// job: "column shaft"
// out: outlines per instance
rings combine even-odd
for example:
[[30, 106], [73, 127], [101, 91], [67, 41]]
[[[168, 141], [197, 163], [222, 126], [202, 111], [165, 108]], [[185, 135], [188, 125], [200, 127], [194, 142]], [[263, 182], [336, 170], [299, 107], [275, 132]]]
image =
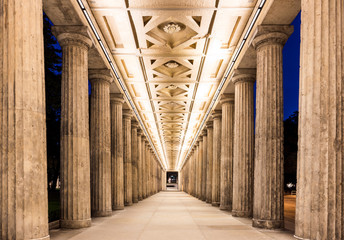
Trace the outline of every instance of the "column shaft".
[[344, 210], [343, 185], [344, 172], [343, 165], [344, 146], [343, 141], [344, 129], [343, 102], [344, 90], [343, 86], [344, 66], [344, 37], [343, 33], [344, 25], [344, 4], [342, 0], [334, 0], [322, 1], [318, 0], [310, 1], [301, 0], [302, 9], [301, 22], [301, 48], [300, 91], [299, 98], [300, 104], [297, 178], [296, 213], [295, 235], [301, 239], [325, 239], [329, 240], [344, 239], [344, 223], [343, 214]]
[[233, 208], [232, 210], [233, 216], [242, 217], [252, 217], [253, 197], [253, 182], [254, 146], [254, 98], [253, 91], [255, 76], [247, 74], [240, 74], [233, 79], [235, 86], [235, 99], [234, 142], [233, 173]]
[[207, 138], [207, 131], [205, 130], [203, 130], [203, 150], [202, 157], [203, 155], [202, 162], [202, 188], [201, 199], [202, 201], [206, 201], [206, 196], [207, 178], [207, 143], [208, 145]]
[[142, 131], [143, 130], [139, 129], [137, 131], [137, 143], [138, 159], [138, 163], [137, 178], [138, 192], [138, 199], [140, 202], [143, 198], [143, 190], [142, 173], [143, 169], [142, 168]]
[[132, 159], [132, 199], [133, 203], [137, 203], [138, 201], [138, 151], [137, 132], [138, 124], [135, 122], [133, 122], [131, 132], [131, 142], [132, 142], [131, 146], [131, 150], [132, 154], [131, 153]]
[[124, 129], [123, 138], [123, 150], [124, 172], [124, 206], [128, 206], [132, 205], [132, 169], [131, 148], [131, 119], [132, 115], [131, 110], [124, 110], [123, 113], [123, 131]]
[[213, 167], [212, 194], [212, 205], [215, 206], [219, 206], [220, 204], [220, 182], [221, 176], [220, 172], [221, 158], [221, 111], [216, 111], [213, 115], [214, 132], [213, 141]]
[[0, 89], [0, 196], [0, 239], [49, 239], [48, 222], [47, 173], [46, 136], [45, 90], [44, 79], [44, 65], [42, 1], [36, 0], [29, 1], [23, 0], [14, 1], [2, 0], [0, 6]]
[[221, 174], [220, 189], [221, 193], [220, 204], [220, 209], [230, 211], [232, 210], [233, 190], [233, 151], [234, 129], [234, 94], [224, 95], [221, 100], [222, 110], [222, 116], [221, 139]]
[[91, 212], [93, 217], [97, 217], [108, 216], [112, 214], [111, 201], [111, 143], [110, 110], [110, 84], [112, 80], [109, 70], [90, 70], [89, 77], [92, 85], [91, 96], [91, 114], [90, 125], [91, 129], [90, 134], [91, 158]]
[[123, 141], [122, 118], [122, 106], [124, 101], [122, 94], [111, 94], [110, 104], [111, 110], [111, 165], [111, 173], [112, 205], [112, 210], [119, 210], [124, 209], [124, 183], [123, 160]]
[[212, 189], [213, 169], [213, 123], [212, 121], [208, 121], [206, 127], [207, 125], [207, 143], [208, 141], [207, 148], [207, 183], [206, 202], [208, 203], [212, 203]]
[[257, 86], [256, 109], [255, 162], [253, 226], [264, 228], [279, 228], [283, 227], [283, 213], [284, 209], [283, 198], [283, 104], [283, 96], [282, 51], [283, 45], [288, 38], [288, 34], [292, 31], [292, 27], [288, 26], [259, 26], [257, 35], [254, 41], [254, 45], [257, 51]]
[[91, 41], [87, 36], [87, 31], [86, 27], [78, 27], [58, 26], [53, 28], [58, 41], [62, 47], [63, 54], [61, 92], [61, 160], [60, 166], [61, 184], [60, 199], [61, 197], [61, 216], [60, 225], [64, 228], [75, 228], [88, 227], [91, 225], [90, 182], [90, 170], [89, 115], [88, 92], [88, 49], [91, 45]]

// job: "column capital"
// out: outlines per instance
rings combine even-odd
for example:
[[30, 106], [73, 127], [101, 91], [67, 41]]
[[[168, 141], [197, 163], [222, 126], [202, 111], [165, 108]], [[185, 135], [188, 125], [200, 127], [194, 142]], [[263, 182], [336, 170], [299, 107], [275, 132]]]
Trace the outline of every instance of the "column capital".
[[144, 135], [143, 134], [143, 130], [142, 129], [138, 127], [137, 131], [137, 135], [140, 136]]
[[243, 82], [254, 83], [256, 79], [256, 69], [254, 68], [241, 68], [243, 69], [238, 69], [234, 70], [234, 72], [233, 76], [231, 80], [233, 84], [240, 83], [238, 82]]
[[208, 120], [206, 123], [206, 125], [207, 129], [212, 128], [213, 128], [213, 120]]
[[52, 26], [52, 31], [54, 35], [61, 46], [75, 45], [81, 47], [85, 48], [88, 50], [92, 45], [92, 41], [89, 36], [88, 28], [85, 26]]
[[132, 110], [128, 109], [124, 109], [123, 112], [123, 119], [129, 119], [127, 118], [131, 119], [132, 115], [133, 117]]
[[214, 110], [212, 114], [212, 116], [214, 120], [218, 118], [221, 118], [222, 116], [222, 111], [220, 110]]
[[119, 93], [110, 93], [110, 102], [114, 102], [118, 104], [123, 104], [124, 102], [123, 94]]
[[131, 122], [131, 127], [133, 128], [137, 128], [137, 130], [139, 126], [137, 121], [135, 120], [137, 119], [133, 119]]
[[205, 127], [202, 131], [202, 136], [207, 136], [207, 129]]
[[108, 69], [89, 69], [88, 71], [89, 79], [91, 83], [98, 81], [102, 81], [109, 84], [113, 81], [112, 74], [111, 76], [111, 71]]
[[293, 32], [294, 28], [290, 25], [259, 25], [254, 39], [252, 43], [253, 43], [253, 45], [256, 50], [265, 45], [278, 44], [283, 46], [286, 42], [289, 37]]
[[234, 103], [234, 94], [232, 93], [230, 94], [224, 94], [221, 96], [220, 103], [221, 105], [229, 103]]

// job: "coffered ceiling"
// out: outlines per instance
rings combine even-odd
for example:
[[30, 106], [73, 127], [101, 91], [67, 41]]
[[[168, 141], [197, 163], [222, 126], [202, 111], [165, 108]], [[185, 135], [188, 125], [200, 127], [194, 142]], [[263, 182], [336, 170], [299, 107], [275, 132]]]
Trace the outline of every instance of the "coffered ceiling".
[[92, 0], [88, 0], [88, 4], [112, 54], [118, 68], [161, 158], [168, 169], [177, 169], [191, 143], [208, 107], [218, 85], [223, 76], [233, 52], [253, 10], [257, 0]]

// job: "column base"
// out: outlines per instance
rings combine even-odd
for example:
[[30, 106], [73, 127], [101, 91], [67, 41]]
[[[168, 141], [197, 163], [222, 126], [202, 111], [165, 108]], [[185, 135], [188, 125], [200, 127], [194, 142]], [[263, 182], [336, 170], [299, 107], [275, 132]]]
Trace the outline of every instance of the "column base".
[[232, 216], [235, 217], [240, 217], [247, 218], [252, 217], [252, 213], [251, 212], [243, 211], [232, 210]]
[[284, 226], [284, 221], [282, 220], [266, 220], [252, 219], [252, 226], [257, 228], [272, 229], [276, 229], [283, 228]]
[[138, 203], [138, 200], [133, 200], [133, 203]]
[[86, 219], [84, 220], [60, 220], [60, 227], [63, 228], [75, 229], [82, 228], [86, 228], [91, 226], [91, 219]]
[[91, 215], [93, 216], [91, 217], [107, 217], [112, 215], [112, 210], [108, 210], [104, 211], [92, 211]]
[[127, 203], [124, 203], [124, 206], [130, 206], [134, 204], [131, 202]]
[[232, 210], [231, 206], [226, 206], [225, 204], [225, 206], [220, 204], [219, 209], [223, 211], [231, 211]]
[[311, 240], [309, 238], [305, 238], [299, 237], [295, 235], [293, 235], [294, 238], [302, 240]]
[[207, 198], [206, 203], [211, 204], [211, 200], [208, 200]]
[[124, 206], [112, 206], [112, 210], [114, 211], [119, 210], [124, 210]]
[[30, 239], [33, 240], [50, 240], [50, 235], [40, 238]]
[[143, 199], [144, 198], [140, 197], [139, 196], [138, 201], [142, 201]]
[[212, 202], [211, 205], [215, 207], [219, 207], [220, 205], [220, 203], [218, 202]]

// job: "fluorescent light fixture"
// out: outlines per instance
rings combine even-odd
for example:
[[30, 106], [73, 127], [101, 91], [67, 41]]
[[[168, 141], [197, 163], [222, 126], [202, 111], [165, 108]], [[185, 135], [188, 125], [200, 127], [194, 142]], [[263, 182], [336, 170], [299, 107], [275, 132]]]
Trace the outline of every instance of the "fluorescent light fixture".
[[[187, 153], [185, 156], [184, 161], [182, 161], [182, 164], [178, 164], [178, 166], [182, 166], [177, 170], [181, 170], [181, 168], [184, 164], [186, 159], [187, 159], [191, 152], [191, 150], [195, 142], [198, 137], [200, 132], [214, 105], [218, 98], [222, 88], [227, 80], [229, 75], [233, 68], [235, 63], [245, 44], [248, 37], [251, 32], [253, 27], [257, 20], [266, 1], [267, 0], [261, 0], [261, 1], [249, 26], [245, 33], [244, 37], [234, 55], [233, 59], [230, 64], [228, 70], [225, 74], [215, 93], [210, 105], [196, 134], [194, 140], [193, 140]], [[180, 157], [178, 161], [181, 161]]]
[[144, 125], [139, 114], [138, 113], [134, 104], [131, 99], [125, 86], [123, 82], [120, 78], [112, 61], [109, 54], [102, 41], [90, 17], [84, 5], [81, 0], [77, 0], [78, 3], [87, 21], [98, 41], [101, 47], [103, 52], [105, 55], [112, 70], [115, 75], [115, 76], [128, 100], [136, 116], [139, 121], [141, 126], [149, 141], [157, 158], [163, 166], [165, 169], [163, 170], [167, 170], [167, 165], [165, 159], [163, 161], [160, 159], [156, 149]]

